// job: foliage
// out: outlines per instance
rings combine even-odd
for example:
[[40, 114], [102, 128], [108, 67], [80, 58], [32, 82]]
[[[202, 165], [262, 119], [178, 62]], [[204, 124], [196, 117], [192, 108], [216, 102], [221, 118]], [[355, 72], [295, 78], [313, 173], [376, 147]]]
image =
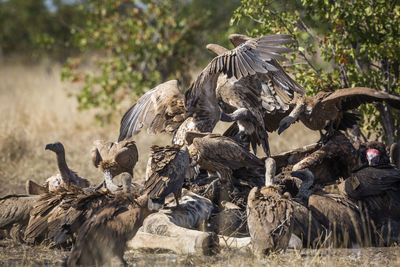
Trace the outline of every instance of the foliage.
[[[84, 51], [95, 52], [96, 72], [85, 71], [80, 68], [83, 57], [69, 59], [62, 73], [62, 79], [77, 81], [83, 81], [83, 88], [77, 95], [81, 109], [100, 107], [104, 114], [110, 114], [124, 98], [132, 94], [138, 96], [146, 90], [170, 79], [178, 79], [185, 86], [189, 85], [192, 70], [200, 64], [206, 61], [209, 56], [205, 56], [204, 47], [207, 41], [205, 27], [214, 27], [209, 32], [214, 36], [229, 26], [226, 22], [224, 28], [218, 23], [219, 19], [213, 18], [212, 9], [205, 12], [192, 12], [205, 4], [213, 1], [187, 0], [172, 1], [162, 0], [148, 0], [144, 1], [134, 0], [108, 0], [102, 1], [88, 0], [80, 4], [80, 8], [84, 14], [86, 21], [84, 27], [74, 28], [75, 44]], [[237, 6], [232, 6], [232, 1], [222, 1], [229, 7], [222, 16], [228, 22], [233, 11]]]
[[[236, 10], [232, 19], [232, 23], [244, 20], [250, 20], [259, 23], [252, 31], [253, 36], [271, 33], [291, 33], [298, 41], [299, 59], [293, 54], [291, 59], [294, 64], [290, 67], [298, 81], [312, 94], [322, 90], [329, 90], [347, 87], [362, 86], [374, 88], [391, 93], [400, 94], [399, 72], [400, 60], [400, 6], [397, 0], [350, 1], [340, 0], [335, 1], [323, 0], [281, 1], [267, 0], [242, 0], [241, 6]], [[385, 105], [379, 104], [375, 106], [369, 105], [363, 106], [360, 110], [364, 116], [365, 124], [364, 128], [370, 135], [372, 131], [377, 131], [378, 135], [383, 136], [379, 124], [383, 126], [389, 144], [393, 142], [393, 137], [400, 134], [398, 114]]]
[[0, 2], [0, 49], [5, 55], [16, 54], [20, 54], [32, 58], [37, 58], [44, 54], [52, 56], [59, 59], [63, 59], [75, 51], [70, 47], [71, 35], [69, 25], [73, 21], [75, 25], [80, 25], [82, 21], [79, 10], [76, 9], [76, 5], [65, 3], [60, 0], [56, 0], [52, 1], [52, 11], [47, 5], [45, 0], [4, 0]]

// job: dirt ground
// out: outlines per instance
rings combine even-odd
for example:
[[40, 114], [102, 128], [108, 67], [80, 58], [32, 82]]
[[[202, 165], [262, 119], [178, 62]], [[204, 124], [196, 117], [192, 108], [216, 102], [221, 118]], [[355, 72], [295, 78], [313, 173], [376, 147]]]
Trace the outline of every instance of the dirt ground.
[[[105, 125], [97, 124], [94, 119], [94, 111], [78, 111], [76, 99], [67, 96], [79, 88], [79, 84], [61, 83], [59, 75], [62, 66], [49, 62], [43, 62], [37, 65], [27, 65], [22, 63], [8, 62], [0, 65], [0, 180], [2, 184], [0, 188], [0, 196], [13, 193], [24, 193], [24, 185], [27, 178], [42, 183], [49, 177], [57, 172], [57, 166], [54, 154], [44, 150], [45, 145], [50, 142], [61, 141], [65, 146], [68, 165], [81, 176], [87, 178], [94, 184], [102, 181], [102, 174], [92, 166], [90, 159], [90, 148], [95, 139], [117, 140], [120, 118], [133, 100], [127, 98], [112, 123]], [[340, 249], [328, 249], [295, 251], [289, 250], [283, 254], [272, 255], [261, 259], [253, 257], [248, 251], [224, 250], [214, 256], [202, 256], [196, 255], [180, 256], [164, 253], [146, 253], [135, 251], [125, 253], [125, 259], [133, 266], [259, 266], [296, 266], [300, 265], [311, 266], [400, 266], [400, 249], [397, 247], [387, 248]], [[0, 266], [60, 266], [69, 252], [54, 249], [14, 244], [3, 239], [0, 243]], [[307, 130], [300, 124], [296, 124], [281, 135], [270, 134], [271, 151], [274, 154], [315, 142], [319, 137], [318, 133]], [[135, 169], [134, 179], [137, 183], [143, 180], [148, 154], [152, 144], [164, 145], [170, 142], [170, 136], [150, 136], [144, 132], [133, 138], [137, 143], [140, 154], [139, 161]], [[219, 125], [215, 132], [221, 132], [227, 125]]]
[[[346, 249], [319, 249], [287, 250], [286, 252], [278, 254], [273, 254], [263, 258], [258, 258], [254, 256], [247, 250], [222, 250], [219, 254], [211, 256], [191, 255], [177, 255], [164, 252], [152, 252], [130, 251], [126, 252], [124, 257], [130, 266], [169, 266], [173, 267], [180, 266], [219, 266], [223, 267], [230, 266], [359, 266], [400, 266], [400, 249], [397, 247], [388, 247], [386, 248], [368, 248]], [[56, 249], [51, 249], [43, 247], [31, 247], [26, 245], [14, 244], [10, 241], [0, 241], [0, 266], [61, 266], [69, 252]], [[114, 266], [118, 261], [114, 261]]]

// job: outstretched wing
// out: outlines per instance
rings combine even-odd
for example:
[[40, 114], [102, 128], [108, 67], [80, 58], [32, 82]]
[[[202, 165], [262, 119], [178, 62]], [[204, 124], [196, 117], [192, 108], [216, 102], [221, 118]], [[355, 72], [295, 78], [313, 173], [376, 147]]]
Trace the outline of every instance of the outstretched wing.
[[[286, 58], [282, 56], [278, 57], [275, 56], [279, 53], [285, 53], [292, 52], [295, 50], [285, 47], [276, 46], [279, 45], [289, 44], [294, 42], [291, 35], [280, 34], [282, 35], [269, 35], [261, 47], [264, 49], [268, 50], [268, 53], [274, 56], [269, 60], [269, 63], [275, 67], [276, 71], [266, 73], [266, 74], [259, 75], [260, 79], [266, 82], [271, 82], [276, 91], [282, 90], [291, 98], [293, 98], [293, 91], [303, 95], [306, 91], [286, 73], [276, 60], [285, 60]], [[249, 40], [253, 39], [245, 35], [237, 34], [232, 34], [228, 37], [234, 46], [238, 46]]]
[[322, 101], [323, 104], [331, 104], [335, 102], [340, 102], [342, 110], [349, 110], [354, 109], [361, 105], [361, 104], [375, 102], [380, 102], [384, 101], [391, 106], [397, 109], [400, 109], [400, 97], [370, 88], [362, 87], [355, 87], [353, 88], [348, 88], [337, 90], [331, 94]]
[[283, 60], [286, 58], [271, 50], [270, 42], [276, 42], [276, 40], [284, 40], [287, 42], [294, 42], [289, 37], [285, 36], [274, 35], [272, 36], [264, 36], [257, 38], [251, 38], [232, 50], [227, 51], [213, 59], [197, 78], [185, 95], [185, 104], [187, 111], [187, 116], [198, 113], [199, 109], [212, 115], [210, 112], [219, 112], [215, 95], [215, 88], [216, 90], [218, 76], [222, 73], [226, 74], [228, 78], [234, 77], [238, 80], [244, 77], [261, 73], [273, 72], [279, 70], [270, 62], [276, 59]]
[[185, 111], [183, 101], [183, 95], [179, 90], [177, 80], [172, 80], [161, 84], [149, 91], [139, 98], [139, 99], [124, 115], [121, 121], [120, 130], [118, 141], [126, 139], [140, 132], [141, 128], [144, 126], [148, 126], [148, 133], [155, 134], [163, 132], [173, 133], [183, 121]]

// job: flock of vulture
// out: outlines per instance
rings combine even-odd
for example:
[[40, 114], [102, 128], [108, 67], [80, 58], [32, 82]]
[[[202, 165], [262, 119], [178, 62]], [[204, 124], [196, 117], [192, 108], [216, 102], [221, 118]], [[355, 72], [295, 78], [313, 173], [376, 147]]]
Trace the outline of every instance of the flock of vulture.
[[[394, 108], [400, 109], [400, 98], [374, 89], [358, 87], [318, 93], [314, 98], [305, 96], [305, 90], [288, 75], [278, 62], [286, 59], [281, 53], [294, 52], [285, 46], [294, 42], [289, 35], [271, 35], [255, 38], [234, 34], [229, 37], [235, 48], [230, 50], [215, 44], [209, 44], [207, 48], [217, 54], [183, 95], [176, 80], [166, 82], [145, 93], [122, 117], [118, 142], [95, 141], [92, 151], [92, 163], [104, 173], [104, 182], [95, 187], [68, 168], [62, 143], [49, 144], [45, 147], [56, 154], [59, 174], [50, 177], [43, 186], [27, 180], [27, 195], [9, 195], [0, 199], [0, 226], [5, 237], [33, 245], [43, 244], [70, 249], [71, 253], [66, 261], [67, 266], [107, 264], [115, 255], [124, 264], [123, 255], [128, 246], [136, 246], [143, 241], [142, 247], [155, 247], [176, 250], [194, 247], [209, 248], [210, 254], [218, 251], [218, 238], [227, 237], [250, 241], [250, 246], [255, 254], [264, 254], [292, 247], [340, 247], [389, 245], [398, 242], [400, 233], [400, 151], [396, 144], [389, 149], [383, 144], [375, 141], [365, 143], [347, 137], [341, 132], [356, 125], [358, 116], [352, 111], [363, 103], [384, 102]], [[321, 131], [321, 139], [318, 143], [277, 155], [270, 155], [268, 132], [283, 131], [299, 119], [309, 129]], [[133, 169], [138, 159], [138, 151], [132, 137], [141, 131], [144, 126], [150, 134], [168, 133], [172, 135], [172, 145], [164, 147], [154, 145], [147, 165], [145, 184], [132, 183]], [[212, 133], [218, 121], [233, 122], [223, 134]], [[267, 156], [261, 159], [255, 155], [260, 145]], [[113, 177], [121, 175], [122, 185], [114, 184]], [[329, 184], [337, 193], [324, 191]], [[200, 242], [202, 236], [208, 237]]]

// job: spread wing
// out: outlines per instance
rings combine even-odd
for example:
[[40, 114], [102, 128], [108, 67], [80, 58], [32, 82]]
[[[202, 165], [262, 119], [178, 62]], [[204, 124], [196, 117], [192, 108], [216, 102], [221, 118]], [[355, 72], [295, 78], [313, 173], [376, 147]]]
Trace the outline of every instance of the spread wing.
[[343, 110], [349, 110], [354, 109], [361, 105], [361, 104], [375, 102], [380, 102], [384, 101], [391, 106], [397, 109], [400, 109], [400, 97], [370, 88], [362, 87], [355, 87], [353, 88], [348, 88], [337, 90], [331, 94], [322, 101], [323, 104], [330, 104], [333, 102], [340, 102]]
[[177, 80], [171, 80], [157, 86], [143, 95], [139, 99], [124, 115], [121, 121], [120, 130], [119, 141], [126, 139], [140, 132], [141, 128], [144, 126], [148, 126], [148, 133], [155, 134], [163, 132], [173, 133], [183, 121], [185, 111], [183, 101], [183, 95], [179, 90]]
[[[273, 72], [279, 70], [270, 62], [275, 59], [283, 60], [286, 58], [276, 52], [271, 51], [270, 44], [283, 39], [286, 41], [294, 42], [288, 37], [282, 37], [280, 39], [276, 35], [272, 36], [264, 36], [257, 38], [252, 38], [246, 41], [232, 50], [227, 51], [213, 59], [197, 78], [185, 95], [185, 104], [188, 116], [197, 113], [196, 108], [205, 107], [205, 112], [212, 112], [206, 110], [210, 108], [210, 104], [215, 108], [211, 111], [217, 112], [218, 107], [215, 95], [215, 88], [216, 90], [218, 76], [222, 73], [226, 74], [228, 79], [234, 77], [238, 80], [244, 77], [261, 73]], [[208, 102], [206, 105], [202, 102]]]
[[[267, 81], [271, 81], [276, 89], [274, 90], [283, 90], [288, 96], [293, 97], [293, 92], [296, 92], [300, 94], [304, 94], [305, 90], [286, 73], [276, 60], [284, 60], [286, 59], [282, 56], [278, 57], [271, 57], [270, 62], [276, 69], [276, 71], [265, 73], [267, 74], [259, 75], [262, 80]], [[284, 47], [276, 46], [279, 45], [289, 44], [294, 42], [291, 35], [280, 34], [282, 35], [269, 35], [262, 47], [268, 50], [268, 52], [273, 54], [293, 52], [294, 50]], [[233, 45], [236, 46], [241, 45], [242, 43], [253, 38], [243, 35], [237, 34], [231, 34], [229, 38]]]

